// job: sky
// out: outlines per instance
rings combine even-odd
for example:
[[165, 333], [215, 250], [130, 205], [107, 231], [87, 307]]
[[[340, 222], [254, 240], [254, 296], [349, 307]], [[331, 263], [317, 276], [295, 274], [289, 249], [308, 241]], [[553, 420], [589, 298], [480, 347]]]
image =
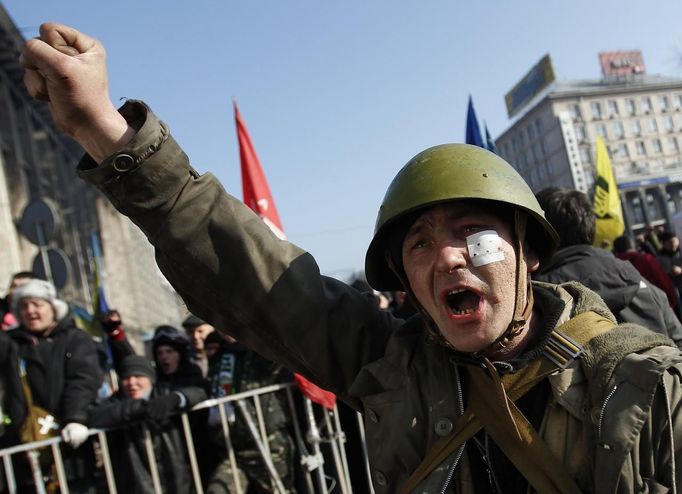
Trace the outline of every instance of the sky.
[[316, 257], [322, 273], [348, 281], [364, 268], [365, 250], [371, 240], [377, 211], [390, 180], [413, 155], [435, 144], [464, 141], [466, 105], [471, 94], [479, 120], [486, 123], [494, 138], [509, 126], [503, 97], [546, 52], [551, 55], [558, 80], [600, 78], [598, 52], [641, 48], [648, 73], [682, 77], [682, 4], [681, 0], [515, 1], [468, 2], [453, 0], [347, 0], [338, 2], [314, 0], [192, 0], [118, 0], [110, 3], [79, 0], [0, 0], [26, 38], [35, 36], [42, 21], [66, 23], [101, 40], [107, 50], [111, 99], [132, 98], [145, 100], [167, 124], [199, 173], [214, 173], [229, 192], [241, 199], [238, 145], [231, 101], [236, 98], [265, 172], [287, 236]]

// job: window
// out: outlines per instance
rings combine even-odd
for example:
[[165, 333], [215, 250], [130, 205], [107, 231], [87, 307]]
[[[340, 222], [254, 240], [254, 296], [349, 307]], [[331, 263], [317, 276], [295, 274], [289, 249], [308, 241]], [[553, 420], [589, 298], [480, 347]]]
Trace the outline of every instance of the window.
[[657, 132], [658, 129], [657, 126], [656, 118], [654, 116], [650, 116], [648, 119], [648, 123], [647, 121], [649, 131], [653, 133]]
[[551, 177], [554, 173], [553, 165], [552, 165], [551, 161], [547, 161], [545, 164], [547, 175]]
[[654, 196], [651, 192], [647, 192], [646, 194], [647, 210], [649, 214], [649, 218], [658, 219], [661, 217], [660, 211], [658, 206], [658, 202]]
[[675, 98], [676, 104], [676, 109], [682, 109], [682, 93], [678, 94], [677, 94]]
[[548, 152], [548, 147], [545, 139], [543, 138], [541, 138], [540, 142], [542, 153], [546, 155]]
[[591, 104], [591, 108], [592, 114], [593, 119], [601, 119], [602, 117], [602, 110], [601, 103], [597, 101], [593, 101]]
[[531, 125], [529, 125], [526, 129], [526, 131], [528, 136], [529, 142], [533, 140], [535, 136], [534, 127]]
[[652, 141], [653, 151], [656, 153], [662, 153], [662, 147], [660, 139], [655, 139], [653, 140]]
[[636, 195], [632, 196], [632, 200], [631, 204], [635, 219], [635, 222], [640, 223], [645, 223], [644, 212], [642, 206], [640, 197]]
[[677, 138], [673, 136], [672, 136], [668, 138], [668, 145], [671, 151], [675, 152], [679, 152], [680, 150]]
[[618, 145], [617, 152], [619, 157], [621, 158], [625, 158], [629, 157], [629, 152], [628, 147], [626, 143], [621, 143]]
[[618, 115], [619, 115], [619, 111], [618, 102], [615, 100], [608, 100], [607, 103], [607, 108], [608, 116], [611, 117]]
[[582, 125], [576, 125], [575, 128], [575, 132], [576, 138], [578, 142], [583, 142], [586, 140], [586, 136], [585, 127]]
[[667, 132], [673, 132], [674, 130], [674, 126], [673, 119], [671, 115], [666, 115], [663, 117], [664, 127]]
[[646, 149], [643, 141], [637, 141], [635, 144], [637, 153], [638, 155], [642, 156], [646, 155]]
[[631, 116], [636, 115], [636, 104], [634, 99], [628, 99], [625, 101], [627, 113]]
[[545, 180], [546, 176], [545, 174], [546, 172], [545, 168], [541, 166], [538, 166], [537, 169], [538, 179], [541, 183], [542, 182]]
[[571, 104], [569, 107], [569, 111], [570, 115], [573, 120], [578, 120], [582, 118], [580, 108], [578, 104]]
[[667, 95], [659, 95], [658, 100], [659, 105], [661, 112], [667, 112], [669, 109], [669, 101]]
[[535, 121], [535, 125], [538, 135], [542, 134], [544, 131], [544, 126], [543, 122], [541, 118], [537, 118]]
[[617, 122], [613, 122], [612, 127], [614, 136], [618, 139], [620, 139], [624, 137], [624, 129], [623, 124], [619, 121], [615, 121]]
[[651, 102], [650, 98], [647, 96], [643, 97], [642, 96], [641, 103], [642, 109], [646, 114], [650, 113], [652, 109]]
[[584, 164], [588, 164], [591, 162], [590, 157], [589, 149], [586, 147], [582, 147], [579, 152], [580, 154], [580, 158], [583, 163]]
[[607, 136], [606, 130], [606, 126], [603, 124], [600, 123], [595, 126], [597, 134], [603, 138], [606, 138]]
[[634, 136], [640, 136], [642, 131], [641, 130], [641, 126], [639, 120], [636, 119], [631, 121], [631, 126], [632, 132]]

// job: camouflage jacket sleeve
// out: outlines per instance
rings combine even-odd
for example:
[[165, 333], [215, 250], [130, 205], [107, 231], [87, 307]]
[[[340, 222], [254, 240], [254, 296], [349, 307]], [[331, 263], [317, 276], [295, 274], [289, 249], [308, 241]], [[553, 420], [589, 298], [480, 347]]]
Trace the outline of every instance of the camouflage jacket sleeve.
[[170, 135], [167, 127], [141, 102], [129, 101], [120, 111], [132, 125], [139, 129], [133, 140], [123, 149], [98, 166], [87, 156], [78, 164], [79, 175], [102, 191], [117, 209], [141, 228], [155, 248], [157, 261], [162, 271], [194, 313], [229, 332], [266, 357], [304, 375], [318, 384], [343, 396], [362, 366], [380, 357], [396, 320], [376, 308], [364, 297], [341, 282], [322, 276], [313, 258], [305, 251], [288, 242], [277, 239], [259, 217], [235, 198], [227, 194], [215, 177], [209, 174], [200, 176], [190, 167], [187, 157]]

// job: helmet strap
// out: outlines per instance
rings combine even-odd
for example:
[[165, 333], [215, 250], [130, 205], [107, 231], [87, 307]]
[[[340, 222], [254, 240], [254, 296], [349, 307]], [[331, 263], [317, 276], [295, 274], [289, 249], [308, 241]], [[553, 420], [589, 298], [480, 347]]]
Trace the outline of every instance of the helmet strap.
[[514, 311], [512, 320], [504, 333], [482, 353], [489, 353], [500, 348], [505, 348], [518, 336], [522, 333], [531, 315], [534, 301], [530, 275], [529, 273], [524, 273], [525, 269], [524, 243], [526, 234], [527, 218], [526, 214], [516, 208], [514, 216], [514, 236], [516, 255], [516, 273], [515, 278], [516, 282]]

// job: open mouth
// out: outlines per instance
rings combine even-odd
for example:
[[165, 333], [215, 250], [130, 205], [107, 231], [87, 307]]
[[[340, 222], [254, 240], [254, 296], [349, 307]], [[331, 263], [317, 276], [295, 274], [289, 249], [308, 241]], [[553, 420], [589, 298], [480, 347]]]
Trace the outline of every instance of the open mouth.
[[468, 290], [454, 290], [447, 293], [445, 299], [447, 305], [454, 315], [464, 315], [473, 314], [478, 308], [480, 303], [481, 297], [472, 291]]

